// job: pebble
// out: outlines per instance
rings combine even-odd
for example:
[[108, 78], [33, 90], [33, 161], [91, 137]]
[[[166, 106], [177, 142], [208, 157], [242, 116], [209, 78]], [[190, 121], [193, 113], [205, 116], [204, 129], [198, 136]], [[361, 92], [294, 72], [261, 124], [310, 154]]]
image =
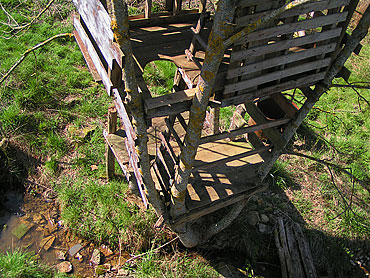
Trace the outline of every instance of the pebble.
[[256, 211], [249, 211], [247, 214], [247, 220], [249, 225], [254, 226], [258, 224], [256, 223], [258, 223], [260, 219], [259, 218], [259, 213]]
[[75, 256], [75, 257], [80, 263], [83, 262], [83, 256], [79, 253], [78, 252]]
[[62, 261], [64, 261], [66, 258], [66, 252], [62, 251], [56, 251], [56, 259]]
[[58, 272], [63, 273], [68, 273], [72, 271], [73, 267], [71, 263], [67, 261], [66, 261], [59, 263], [57, 266], [57, 268]]
[[264, 223], [268, 223], [269, 221], [269, 217], [265, 214], [260, 214], [260, 222]]
[[82, 245], [81, 244], [77, 244], [75, 245], [69, 249], [69, 253], [71, 257], [73, 257], [82, 249]]
[[265, 224], [261, 223], [258, 226], [258, 231], [263, 234], [268, 234], [272, 232], [272, 228]]
[[101, 260], [101, 255], [99, 250], [98, 249], [94, 249], [90, 261], [92, 264], [99, 265]]

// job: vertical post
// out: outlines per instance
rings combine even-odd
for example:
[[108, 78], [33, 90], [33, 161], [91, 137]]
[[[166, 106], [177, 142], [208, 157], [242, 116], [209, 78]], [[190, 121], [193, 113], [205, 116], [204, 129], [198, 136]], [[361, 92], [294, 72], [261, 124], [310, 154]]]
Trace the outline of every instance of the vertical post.
[[[115, 173], [115, 158], [113, 153], [111, 149], [107, 143], [106, 150], [106, 168], [107, 176], [109, 180], [113, 178]], [[115, 108], [116, 107], [109, 107], [108, 112], [108, 134], [111, 134], [116, 132], [117, 120], [117, 112]]]
[[220, 107], [215, 107], [217, 108], [213, 108], [212, 107], [211, 112], [213, 116], [213, 121], [212, 128], [213, 134], [218, 134], [219, 132], [219, 127], [220, 111]]
[[152, 0], [146, 0], [145, 3], [145, 18], [150, 18], [151, 16]]

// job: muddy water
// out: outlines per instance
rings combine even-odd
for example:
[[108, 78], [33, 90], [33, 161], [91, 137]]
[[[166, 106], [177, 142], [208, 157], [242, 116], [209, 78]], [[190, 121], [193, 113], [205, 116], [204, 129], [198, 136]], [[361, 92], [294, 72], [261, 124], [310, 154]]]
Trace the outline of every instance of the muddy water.
[[[41, 260], [51, 266], [55, 266], [62, 261], [57, 259], [57, 253], [61, 252], [66, 254], [66, 259], [73, 264], [73, 274], [82, 277], [90, 277], [94, 275], [94, 268], [88, 264], [94, 247], [91, 244], [84, 242], [71, 234], [71, 232], [64, 228], [60, 219], [59, 211], [53, 200], [44, 201], [43, 198], [32, 196], [28, 194], [24, 195], [22, 193], [10, 191], [6, 193], [5, 200], [6, 200], [0, 213], [0, 227], [2, 230], [0, 240], [0, 252], [5, 253], [17, 249], [33, 252], [39, 256]], [[70, 256], [67, 250], [79, 243], [83, 248], [79, 251], [80, 259]]]

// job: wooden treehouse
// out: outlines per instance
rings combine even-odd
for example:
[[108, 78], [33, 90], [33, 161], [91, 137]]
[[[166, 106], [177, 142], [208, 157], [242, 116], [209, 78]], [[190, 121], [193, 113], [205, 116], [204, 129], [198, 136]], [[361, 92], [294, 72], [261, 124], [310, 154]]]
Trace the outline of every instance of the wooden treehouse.
[[[266, 188], [263, 181], [295, 132], [319, 97], [335, 77], [348, 78], [350, 73], [343, 65], [347, 57], [341, 58], [344, 52], [360, 51], [359, 41], [345, 33], [359, 0], [342, 0], [300, 1], [305, 3], [291, 7], [283, 6], [286, 1], [276, 0], [220, 0], [218, 10], [212, 15], [206, 8], [206, 0], [202, 0], [196, 5], [197, 9], [184, 9], [190, 5], [179, 0], [168, 0], [163, 4], [167, 10], [156, 14], [151, 12], [152, 0], [146, 0], [143, 14], [132, 16], [116, 12], [113, 0], [73, 0], [79, 15], [74, 17], [75, 37], [94, 79], [103, 83], [108, 94], [112, 96], [116, 109], [109, 112], [108, 130], [103, 133], [109, 147], [107, 160], [108, 176], [113, 175], [115, 158], [118, 162], [127, 178], [137, 184], [144, 204], [155, 203], [154, 207], [163, 220], [180, 233], [184, 233], [182, 227], [204, 216], [222, 208], [235, 204], [229, 213], [239, 209], [237, 205], [253, 194]], [[152, 61], [162, 59], [176, 63], [177, 69], [172, 92], [162, 96], [154, 96], [144, 81], [143, 72], [145, 65]], [[221, 107], [236, 106], [241, 118], [247, 113], [250, 118], [248, 126], [235, 124], [229, 131], [219, 132], [219, 112]], [[305, 95], [305, 103], [299, 108], [292, 103], [285, 91], [298, 89]], [[194, 141], [191, 133], [201, 128], [201, 138]], [[149, 165], [149, 176], [145, 176], [145, 165]], [[183, 191], [178, 185], [185, 182], [186, 186]], [[211, 96], [204, 101], [202, 93]], [[117, 124], [117, 113], [120, 119], [119, 128]], [[146, 125], [143, 133], [142, 119]], [[204, 108], [206, 114], [202, 113], [197, 113]]]

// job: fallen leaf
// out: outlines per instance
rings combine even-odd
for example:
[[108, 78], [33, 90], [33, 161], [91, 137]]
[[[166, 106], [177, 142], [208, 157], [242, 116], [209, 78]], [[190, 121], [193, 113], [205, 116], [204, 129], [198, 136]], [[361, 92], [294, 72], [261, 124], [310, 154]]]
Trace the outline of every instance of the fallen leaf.
[[92, 165], [90, 166], [92, 171], [97, 170], [98, 170], [98, 166], [96, 165]]

